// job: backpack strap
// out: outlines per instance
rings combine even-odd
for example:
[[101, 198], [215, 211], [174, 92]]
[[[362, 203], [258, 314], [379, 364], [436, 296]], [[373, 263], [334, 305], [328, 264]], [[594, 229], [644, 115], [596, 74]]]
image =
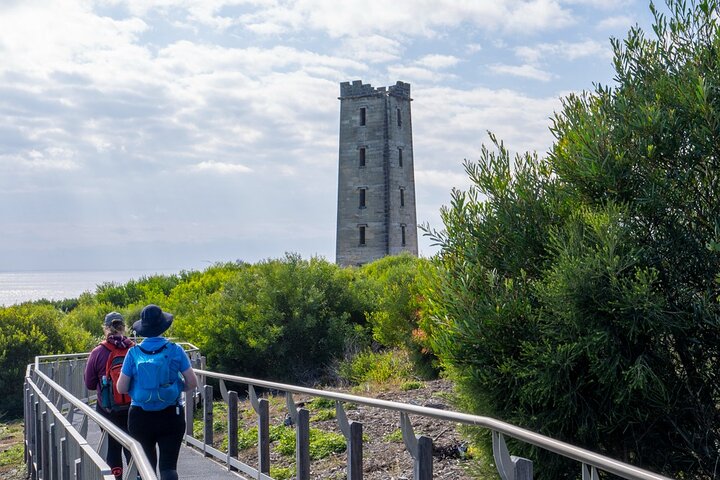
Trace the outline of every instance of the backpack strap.
[[154, 355], [161, 352], [163, 350], [168, 347], [169, 341], [166, 341], [162, 346], [154, 350], [148, 350], [144, 349], [140, 344], [136, 345], [142, 352], [148, 355]]

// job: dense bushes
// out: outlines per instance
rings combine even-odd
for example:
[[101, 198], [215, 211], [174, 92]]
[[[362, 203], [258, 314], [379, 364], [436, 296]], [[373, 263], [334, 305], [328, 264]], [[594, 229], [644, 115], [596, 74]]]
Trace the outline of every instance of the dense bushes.
[[[220, 370], [237, 374], [289, 381], [305, 381], [319, 376], [332, 359], [341, 355], [347, 340], [352, 338], [355, 331], [354, 325], [363, 321], [363, 310], [352, 294], [350, 286], [354, 273], [319, 259], [303, 260], [293, 254], [281, 260], [269, 260], [239, 269], [208, 297], [201, 310], [188, 315], [179, 315], [173, 333], [194, 343], [207, 355], [209, 364]], [[179, 314], [185, 308], [173, 292], [169, 303], [176, 303]], [[187, 291], [182, 291], [182, 297], [187, 297]]]
[[[417, 266], [426, 262], [409, 256], [382, 259], [361, 269], [340, 267], [319, 258], [305, 260], [289, 253], [285, 258], [250, 264], [240, 262], [213, 265], [204, 271], [182, 272], [177, 275], [147, 277], [122, 284], [106, 283], [99, 286], [94, 294], [86, 293], [79, 298], [57, 302], [42, 301], [0, 309], [0, 316], [9, 320], [0, 322], [0, 387], [13, 384], [15, 391], [20, 392], [25, 367], [35, 355], [88, 351], [102, 336], [101, 320], [108, 311], [117, 310], [124, 314], [128, 325], [137, 320], [144, 304], [155, 303], [175, 315], [176, 320], [167, 334], [195, 344], [207, 356], [209, 368], [229, 373], [290, 382], [317, 381], [337, 373], [333, 371], [342, 360], [359, 352], [399, 346], [421, 351], [412, 334], [417, 324]], [[20, 407], [19, 397], [13, 396], [1, 410], [12, 408], [15, 415]]]
[[62, 312], [49, 305], [36, 305], [24, 304], [0, 309], [0, 390], [3, 394], [0, 398], [0, 412], [6, 412], [11, 416], [18, 416], [22, 411], [23, 379], [27, 365], [33, 361], [35, 356], [59, 353], [79, 347], [70, 337], [61, 334], [65, 327]]
[[[494, 153], [484, 148], [480, 162], [465, 164], [474, 186], [467, 192], [453, 191], [452, 204], [442, 212], [446, 231], [434, 233], [442, 248], [438, 263], [441, 281], [432, 295], [435, 321], [429, 325], [437, 353], [458, 377], [475, 411], [489, 414], [650, 469], [685, 478], [714, 478], [720, 437], [720, 387], [716, 362], [720, 354], [720, 248], [719, 156], [720, 134], [720, 37], [717, 26], [718, 1], [698, 2], [687, 9], [684, 3], [670, 1], [671, 19], [656, 14], [655, 39], [648, 39], [640, 29], [633, 29], [624, 42], [614, 42], [618, 86], [567, 98], [552, 127], [557, 140], [547, 160], [525, 155], [511, 160], [503, 145], [496, 143]], [[541, 478], [575, 478], [578, 471], [538, 452]]]

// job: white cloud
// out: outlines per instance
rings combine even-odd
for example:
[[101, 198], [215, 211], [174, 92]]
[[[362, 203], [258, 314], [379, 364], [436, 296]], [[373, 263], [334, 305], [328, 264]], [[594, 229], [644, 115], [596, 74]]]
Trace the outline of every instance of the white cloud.
[[541, 61], [547, 61], [551, 57], [560, 57], [566, 60], [574, 60], [587, 57], [593, 57], [607, 60], [610, 56], [609, 41], [604, 44], [594, 40], [586, 40], [579, 42], [570, 42], [544, 43], [533, 46], [522, 46], [515, 49], [516, 55], [522, 60], [531, 63], [537, 63]]
[[618, 8], [623, 6], [630, 2], [627, 0], [563, 0], [563, 4], [574, 5], [582, 5], [591, 7], [597, 9], [606, 10], [610, 10]]
[[434, 70], [438, 70], [447, 68], [452, 67], [456, 65], [460, 62], [460, 59], [456, 57], [451, 55], [447, 55], [431, 54], [422, 57], [415, 62], [417, 65], [425, 67]]
[[195, 173], [198, 172], [206, 172], [222, 174], [226, 174], [247, 173], [252, 172], [252, 169], [244, 165], [221, 162], [209, 161], [204, 161], [187, 167], [187, 171]]
[[547, 151], [552, 142], [548, 119], [556, 109], [560, 109], [560, 101], [557, 97], [533, 98], [522, 93], [504, 89], [477, 88], [469, 90], [461, 90], [444, 87], [416, 88], [413, 97], [413, 117], [416, 169], [445, 171], [451, 162], [459, 172], [464, 158], [473, 159], [479, 154], [481, 144], [488, 142], [487, 131], [491, 131], [513, 151]]
[[389, 3], [384, 0], [368, 0], [361, 2], [338, 2], [334, 0], [298, 0], [291, 2], [279, 2], [271, 8], [259, 9], [242, 17], [243, 24], [257, 32], [259, 25], [261, 30], [269, 30], [277, 35], [282, 25], [289, 31], [308, 29], [324, 31], [333, 38], [349, 36], [356, 37], [373, 33], [396, 36], [420, 36], [433, 37], [443, 30], [466, 23], [483, 30], [490, 31], [504, 30], [509, 32], [522, 33], [557, 29], [574, 22], [571, 12], [563, 7], [558, 0], [509, 0], [489, 2], [458, 2], [454, 0], [399, 0]]
[[629, 28], [635, 24], [636, 20], [626, 15], [620, 15], [603, 18], [597, 25], [597, 29], [610, 30], [621, 29], [625, 30]]
[[466, 189], [470, 183], [467, 175], [459, 171], [441, 170], [416, 170], [415, 173], [416, 184], [423, 185], [423, 189], [431, 187], [438, 188], [442, 191], [448, 192], [453, 188], [459, 188]]
[[397, 40], [382, 35], [374, 34], [375, 35], [350, 37], [343, 39], [339, 54], [346, 58], [352, 58], [363, 61], [374, 63], [384, 63], [398, 60], [401, 56], [404, 48], [402, 44]]
[[408, 82], [411, 78], [414, 83], [424, 82], [427, 83], [438, 83], [452, 77], [447, 74], [440, 73], [433, 70], [417, 66], [405, 65], [401, 65], [399, 66], [389, 66], [387, 70], [390, 78], [394, 78], [403, 79]]
[[42, 150], [37, 150], [33, 149], [23, 154], [13, 155], [0, 155], [0, 166], [4, 165], [9, 169], [15, 169], [20, 171], [27, 170], [40, 172], [57, 171], [70, 171], [77, 170], [81, 167], [76, 158], [77, 152], [64, 148], [58, 147], [49, 147]]
[[518, 77], [527, 78], [544, 82], [550, 81], [553, 77], [551, 73], [540, 69], [534, 66], [528, 64], [522, 65], [514, 65], [497, 64], [489, 66], [490, 70], [498, 74], [505, 74]]
[[0, 18], [0, 44], [2, 48], [3, 61], [0, 65], [0, 73], [9, 71], [22, 72], [41, 77], [57, 69], [83, 71], [85, 63], [92, 61], [103, 53], [107, 55], [127, 48], [147, 27], [144, 21], [137, 18], [118, 20], [97, 16], [85, 8], [83, 3], [67, 0], [44, 2], [29, 0], [4, 11]]
[[468, 43], [465, 48], [467, 53], [472, 54], [476, 53], [482, 50], [482, 45], [477, 43]]

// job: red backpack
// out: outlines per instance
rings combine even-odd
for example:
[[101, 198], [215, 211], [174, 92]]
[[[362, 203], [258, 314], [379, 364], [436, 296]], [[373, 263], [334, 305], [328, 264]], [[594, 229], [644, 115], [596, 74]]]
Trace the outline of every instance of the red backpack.
[[100, 343], [110, 351], [106, 364], [105, 373], [100, 382], [100, 393], [99, 398], [100, 406], [107, 412], [116, 412], [128, 410], [130, 405], [131, 399], [129, 395], [119, 393], [116, 388], [123, 364], [128, 348], [120, 348], [108, 341], [104, 341]]

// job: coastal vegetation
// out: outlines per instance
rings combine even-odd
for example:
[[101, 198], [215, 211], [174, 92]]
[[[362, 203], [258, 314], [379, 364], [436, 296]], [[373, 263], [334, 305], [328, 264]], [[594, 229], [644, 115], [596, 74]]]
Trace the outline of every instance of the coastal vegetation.
[[[26, 367], [38, 355], [89, 351], [101, 340], [103, 316], [113, 310], [122, 312], [128, 325], [139, 319], [140, 312], [147, 303], [155, 303], [176, 316], [168, 335], [194, 344], [201, 349], [213, 369], [232, 374], [308, 384], [339, 381], [338, 372], [346, 372], [355, 381], [386, 379], [400, 371], [412, 377], [414, 373], [410, 360], [402, 362], [385, 351], [392, 348], [400, 349], [408, 341], [389, 335], [392, 330], [409, 333], [417, 326], [416, 296], [417, 283], [413, 280], [420, 266], [430, 261], [406, 255], [385, 258], [361, 268], [343, 268], [319, 258], [303, 259], [293, 253], [284, 257], [255, 263], [233, 262], [214, 265], [203, 271], [188, 271], [173, 275], [161, 275], [132, 280], [124, 284], [106, 283], [72, 301], [53, 302], [42, 300], [0, 309], [0, 386], [9, 394], [0, 399], [0, 411], [15, 417], [21, 413], [22, 384]], [[374, 362], [376, 353], [387, 361]], [[395, 371], [401, 363], [405, 369]]]
[[[656, 12], [652, 35], [633, 27], [625, 40], [612, 41], [617, 85], [567, 97], [551, 128], [556, 140], [546, 159], [530, 154], [514, 156], [494, 137], [477, 162], [466, 162], [466, 171], [473, 184], [468, 191], [453, 191], [451, 204], [442, 211], [445, 230], [430, 232], [442, 248], [436, 262], [440, 270], [425, 328], [435, 352], [466, 394], [466, 407], [677, 478], [719, 478], [718, 449], [720, 442], [720, 381], [717, 364], [720, 353], [720, 45], [717, 1], [669, 1], [670, 18]], [[539, 460], [542, 478], [576, 478], [576, 473], [557, 456], [516, 445], [512, 450]]]
[[[35, 355], [89, 350], [99, 339], [103, 314], [118, 309], [131, 324], [149, 302], [177, 315], [169, 334], [199, 346], [213, 370], [279, 381], [312, 384], [394, 382], [409, 389], [415, 380], [440, 374], [450, 377], [461, 391], [456, 408], [501, 419], [675, 478], [717, 478], [720, 437], [720, 385], [717, 364], [720, 353], [720, 79], [719, 1], [668, 1], [669, 18], [656, 12], [652, 36], [634, 27], [625, 40], [612, 40], [617, 85], [567, 97], [551, 125], [556, 140], [545, 159], [531, 153], [513, 156], [493, 134], [477, 160], [464, 164], [472, 185], [467, 191], [453, 190], [451, 203], [442, 210], [442, 229], [425, 229], [441, 249], [435, 257], [421, 260], [407, 255], [387, 257], [361, 267], [342, 268], [319, 258], [304, 259], [294, 254], [253, 264], [237, 262], [214, 265], [206, 269], [98, 286], [95, 292], [60, 302], [39, 301], [0, 309], [0, 413], [19, 415], [23, 372]], [[537, 478], [577, 478], [578, 469], [556, 456], [517, 443], [510, 450], [537, 462]], [[476, 442], [487, 447], [489, 439], [478, 433]]]

